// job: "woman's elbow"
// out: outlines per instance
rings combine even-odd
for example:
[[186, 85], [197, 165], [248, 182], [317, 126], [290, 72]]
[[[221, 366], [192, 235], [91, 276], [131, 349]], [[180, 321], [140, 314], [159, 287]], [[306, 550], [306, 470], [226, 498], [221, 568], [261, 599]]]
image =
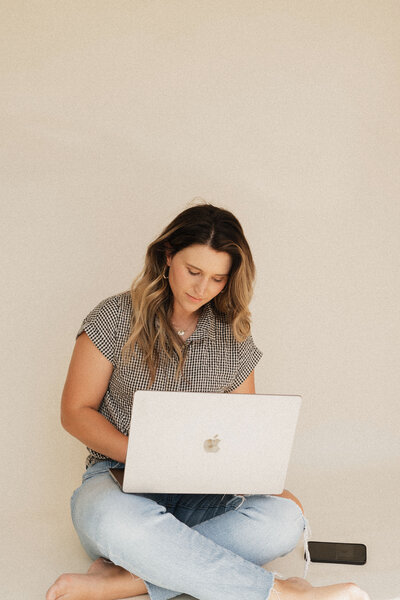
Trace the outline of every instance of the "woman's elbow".
[[74, 423], [76, 420], [76, 411], [72, 411], [68, 409], [63, 405], [61, 406], [60, 415], [60, 421], [62, 426], [67, 432], [71, 433], [71, 429], [73, 428]]
[[60, 413], [60, 421], [63, 428], [67, 431], [68, 431], [69, 427], [69, 421], [68, 416], [65, 411], [61, 410]]

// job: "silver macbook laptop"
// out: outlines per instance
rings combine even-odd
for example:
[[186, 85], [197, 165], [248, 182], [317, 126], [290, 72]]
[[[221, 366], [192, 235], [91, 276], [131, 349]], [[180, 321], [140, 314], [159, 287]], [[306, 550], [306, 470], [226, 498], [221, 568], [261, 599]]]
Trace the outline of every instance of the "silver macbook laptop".
[[114, 475], [119, 482], [124, 492], [137, 493], [280, 494], [284, 488], [287, 470], [301, 403], [301, 396], [155, 391], [136, 391], [134, 396], [125, 470], [114, 470]]

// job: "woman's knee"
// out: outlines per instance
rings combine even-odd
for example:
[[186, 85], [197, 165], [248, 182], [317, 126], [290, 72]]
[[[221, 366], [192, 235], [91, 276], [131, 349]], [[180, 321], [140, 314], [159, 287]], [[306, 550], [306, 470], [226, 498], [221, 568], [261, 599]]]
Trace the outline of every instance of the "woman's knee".
[[146, 538], [147, 530], [155, 520], [157, 514], [166, 512], [166, 507], [140, 495], [123, 493], [116, 484], [107, 480], [107, 475], [99, 475], [96, 479], [92, 478], [86, 482], [75, 492], [71, 499], [71, 509], [72, 519], [77, 532], [81, 533], [89, 539], [105, 541], [111, 539], [121, 539], [129, 534], [130, 539], [140, 541]]
[[296, 547], [304, 530], [304, 518], [298, 505], [287, 498], [282, 498], [269, 495], [255, 495], [247, 498], [238, 512], [245, 514], [248, 518], [239, 524], [244, 528], [242, 532], [245, 538], [247, 535], [257, 564], [265, 564], [278, 557], [286, 555]]
[[282, 496], [280, 497], [274, 497], [276, 507], [275, 505], [276, 520], [280, 525], [280, 537], [282, 541], [282, 552], [280, 555], [286, 554], [294, 549], [303, 535], [305, 524], [303, 512], [300, 506], [290, 498], [286, 496]]
[[302, 505], [297, 497], [288, 490], [286, 489], [284, 489], [281, 495], [275, 495], [273, 496], [279, 497], [286, 498], [291, 500], [297, 504], [301, 510], [304, 515], [304, 510]]
[[[278, 557], [286, 554], [295, 548], [304, 530], [304, 520], [302, 512], [298, 505], [289, 498], [271, 496], [254, 496], [248, 504], [249, 513], [254, 512], [254, 517], [257, 522], [257, 529], [260, 539], [274, 538]], [[243, 506], [244, 509], [246, 502]]]

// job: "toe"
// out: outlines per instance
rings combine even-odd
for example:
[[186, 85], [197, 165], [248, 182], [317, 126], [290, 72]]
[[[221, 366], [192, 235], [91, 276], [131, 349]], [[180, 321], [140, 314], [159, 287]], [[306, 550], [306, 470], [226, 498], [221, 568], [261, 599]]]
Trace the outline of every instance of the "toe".
[[56, 599], [59, 595], [57, 591], [57, 585], [55, 582], [48, 590], [46, 594], [46, 600], [56, 600]]
[[68, 578], [69, 580], [68, 574], [64, 574], [57, 578], [57, 579], [54, 583], [49, 589], [46, 594], [46, 600], [56, 600], [62, 596], [65, 592], [68, 584]]

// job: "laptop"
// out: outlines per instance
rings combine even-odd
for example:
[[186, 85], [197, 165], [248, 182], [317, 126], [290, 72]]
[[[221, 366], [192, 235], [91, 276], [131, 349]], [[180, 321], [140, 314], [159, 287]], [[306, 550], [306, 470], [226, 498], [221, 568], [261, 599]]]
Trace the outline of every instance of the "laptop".
[[112, 475], [125, 493], [217, 494], [279, 494], [283, 491], [302, 398], [290, 395], [238, 394], [141, 390], [134, 393], [127, 455], [124, 469], [109, 469]]

